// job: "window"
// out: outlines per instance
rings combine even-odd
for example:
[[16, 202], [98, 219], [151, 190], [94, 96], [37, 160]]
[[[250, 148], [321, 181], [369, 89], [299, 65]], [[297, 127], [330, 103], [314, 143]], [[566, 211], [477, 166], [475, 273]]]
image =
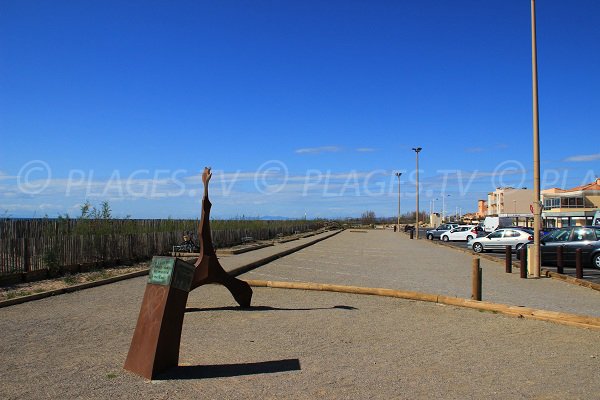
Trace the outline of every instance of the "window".
[[502, 231], [497, 231], [492, 233], [488, 236], [490, 239], [494, 239], [501, 238], [503, 233]]
[[583, 208], [584, 204], [583, 197], [570, 197], [566, 198], [561, 198], [560, 205], [561, 207], [566, 208]]
[[544, 199], [544, 209], [560, 208], [560, 198], [546, 198], [548, 199]]
[[559, 229], [554, 231], [553, 231], [544, 237], [544, 241], [549, 242], [561, 242], [568, 241], [571, 231], [570, 229]]
[[596, 239], [596, 235], [594, 234], [594, 230], [590, 228], [577, 228], [573, 230], [575, 231], [574, 232], [572, 241], [581, 241], [594, 240]]

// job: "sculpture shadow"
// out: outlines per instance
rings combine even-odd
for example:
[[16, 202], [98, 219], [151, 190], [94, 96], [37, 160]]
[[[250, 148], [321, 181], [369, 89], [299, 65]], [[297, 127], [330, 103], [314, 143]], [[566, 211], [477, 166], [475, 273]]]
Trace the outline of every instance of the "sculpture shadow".
[[301, 311], [324, 310], [340, 309], [345, 310], [357, 310], [357, 308], [351, 306], [341, 305], [335, 305], [337, 306], [329, 307], [305, 308], [288, 308], [265, 306], [254, 306], [246, 307], [230, 306], [218, 307], [196, 308], [197, 307], [186, 308], [185, 312], [195, 312], [218, 311], [243, 311], [247, 312], [282, 311]]
[[295, 371], [301, 370], [299, 359], [285, 359], [280, 360], [234, 364], [212, 365], [182, 366], [174, 367], [156, 377], [156, 380], [181, 380], [202, 379], [232, 377], [248, 375], [265, 374]]

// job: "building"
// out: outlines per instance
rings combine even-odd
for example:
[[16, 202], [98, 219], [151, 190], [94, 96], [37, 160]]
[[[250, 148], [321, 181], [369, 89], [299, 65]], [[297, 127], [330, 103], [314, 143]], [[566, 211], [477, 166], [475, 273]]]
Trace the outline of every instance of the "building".
[[486, 200], [478, 200], [478, 208], [476, 213], [476, 217], [480, 219], [484, 219], [487, 214], [488, 209], [487, 202]]
[[488, 193], [487, 210], [487, 216], [532, 216], [530, 209], [534, 196], [534, 191], [526, 188], [518, 189], [510, 187], [503, 188], [497, 188], [494, 192]]
[[584, 225], [591, 225], [595, 212], [600, 210], [600, 177], [593, 182], [566, 190], [557, 188], [546, 189], [541, 192], [543, 204], [543, 208], [542, 217], [544, 218], [546, 226], [551, 227], [577, 226]]
[[441, 217], [440, 213], [431, 213], [430, 216], [429, 226], [432, 227], [436, 227], [443, 223], [442, 217]]

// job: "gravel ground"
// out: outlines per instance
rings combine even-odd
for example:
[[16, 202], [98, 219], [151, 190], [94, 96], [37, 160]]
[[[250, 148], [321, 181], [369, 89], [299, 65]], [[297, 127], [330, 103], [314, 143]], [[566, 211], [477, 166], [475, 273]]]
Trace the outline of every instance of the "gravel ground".
[[[180, 365], [151, 383], [122, 369], [138, 314], [147, 277], [138, 278], [0, 309], [0, 383], [0, 399], [122, 399], [137, 398], [158, 399], [187, 398], [232, 399], [248, 398], [331, 399], [431, 399], [499, 398], [506, 399], [597, 399], [600, 392], [600, 344], [598, 332], [467, 309], [399, 299], [324, 292], [254, 288], [253, 309], [241, 311], [223, 286], [204, 286], [190, 293], [182, 338]], [[429, 269], [435, 257], [444, 259], [449, 271], [456, 260], [453, 250], [438, 251], [426, 242], [420, 248], [412, 242], [402, 243], [388, 232], [362, 234], [345, 232], [244, 275], [243, 278], [307, 280], [367, 286], [379, 286], [413, 290], [423, 276], [428, 277], [421, 290], [435, 292], [437, 286], [449, 292], [463, 290], [443, 282], [453, 274], [419, 274], [407, 265]], [[531, 283], [528, 296], [538, 300], [542, 280], [522, 282], [515, 276], [517, 284]], [[414, 256], [432, 258], [426, 263], [414, 264]], [[400, 263], [385, 260], [398, 256], [396, 247], [401, 248]], [[521, 287], [516, 284], [514, 296], [526, 296], [518, 293]]]
[[331, 399], [388, 398], [406, 399], [433, 398], [456, 399], [493, 397], [507, 399], [535, 398], [552, 399], [576, 398], [595, 399], [600, 391], [600, 344], [597, 332], [434, 304], [370, 296], [260, 288], [255, 289], [254, 310], [240, 311], [226, 290], [218, 286], [206, 286], [191, 293], [185, 320], [179, 367], [169, 371], [158, 380], [149, 382], [122, 370], [144, 289], [145, 278], [131, 280], [62, 296], [0, 309], [0, 329], [3, 333], [0, 350], [3, 362], [0, 368], [0, 399], [60, 398], [105, 399], [149, 398], [156, 399], [201, 397], [214, 399], [269, 398], [311, 399], [318, 396]]
[[[426, 241], [411, 240], [405, 235], [382, 230], [371, 230], [366, 233], [355, 233], [346, 231], [329, 239], [245, 274], [246, 279], [255, 279], [291, 281], [307, 281], [345, 285], [376, 287], [423, 292], [465, 298], [471, 298], [472, 255], [454, 249], [436, 245]], [[511, 274], [505, 274], [503, 264], [481, 258], [482, 276], [482, 300], [491, 302], [600, 317], [600, 292], [548, 278], [532, 279], [521, 279], [517, 269]]]

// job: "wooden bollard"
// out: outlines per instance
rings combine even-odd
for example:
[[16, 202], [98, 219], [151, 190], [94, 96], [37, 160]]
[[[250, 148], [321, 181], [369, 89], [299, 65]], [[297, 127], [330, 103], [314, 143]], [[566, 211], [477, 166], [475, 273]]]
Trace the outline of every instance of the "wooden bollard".
[[482, 271], [480, 265], [480, 258], [473, 258], [472, 263], [472, 294], [471, 298], [474, 300], [481, 301], [482, 299]]
[[528, 278], [527, 277], [527, 251], [526, 246], [522, 246], [520, 250], [520, 277], [524, 279]]
[[564, 247], [562, 246], [557, 246], [557, 250], [556, 248], [557, 254], [557, 273], [562, 274], [564, 273], [564, 268], [563, 270], [564, 265], [563, 252]]
[[582, 251], [579, 247], [579, 249], [576, 249], [575, 257], [576, 265], [576, 278], [581, 279], [583, 279], [583, 275], [582, 258]]
[[512, 273], [512, 249], [510, 245], [505, 246], [505, 272], [508, 273]]

